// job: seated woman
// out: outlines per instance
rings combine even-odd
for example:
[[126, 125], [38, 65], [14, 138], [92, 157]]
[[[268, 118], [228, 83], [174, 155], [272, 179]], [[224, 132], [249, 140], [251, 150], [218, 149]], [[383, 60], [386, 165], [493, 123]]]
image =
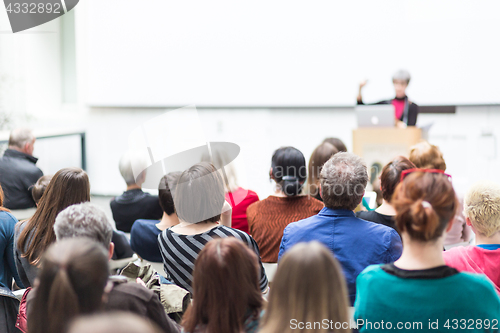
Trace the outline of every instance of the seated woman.
[[174, 203], [169, 184], [173, 184], [173, 189], [182, 172], [172, 172], [163, 177], [160, 181], [159, 186], [159, 203], [163, 211], [163, 215], [161, 221], [140, 219], [133, 223], [130, 235], [130, 244], [133, 250], [143, 259], [153, 262], [162, 262], [162, 258], [158, 244], [158, 236], [162, 231], [180, 223], [176, 213]]
[[403, 156], [399, 156], [387, 164], [382, 170], [380, 178], [380, 187], [383, 198], [383, 204], [373, 211], [361, 211], [355, 214], [356, 216], [362, 219], [373, 222], [385, 225], [390, 227], [396, 229], [394, 217], [397, 214], [391, 202], [392, 197], [396, 186], [400, 183], [401, 173], [405, 170], [415, 168], [415, 165], [409, 160]]
[[12, 280], [14, 278], [17, 285], [22, 288], [23, 284], [16, 269], [14, 255], [14, 242], [15, 226], [18, 221], [10, 212], [7, 208], [3, 207], [4, 194], [0, 185], [0, 288], [12, 289]]
[[[307, 243], [299, 243], [286, 252], [281, 260], [270, 291], [269, 302], [262, 321], [261, 333], [285, 333], [300, 332], [299, 323], [303, 323], [305, 332], [316, 333], [339, 332], [351, 332], [350, 327], [341, 324], [350, 322], [349, 306], [346, 283], [339, 263], [325, 246], [318, 242], [314, 241]], [[324, 323], [324, 319], [328, 319], [327, 327], [314, 327], [314, 322]], [[311, 327], [304, 326], [309, 322]]]
[[328, 137], [330, 138], [325, 138], [323, 141], [323, 143], [327, 143], [325, 142], [332, 144], [338, 151], [339, 152], [347, 152], [347, 148], [342, 140], [338, 138], [334, 137]]
[[[411, 147], [409, 156], [409, 160], [414, 163], [417, 168], [436, 169], [446, 171], [446, 164], [442, 153], [438, 147], [426, 141], [423, 141]], [[463, 213], [463, 196], [458, 193], [459, 205], [451, 229], [445, 233], [444, 245], [451, 245], [470, 241], [473, 234], [470, 227], [466, 223]]]
[[229, 158], [229, 153], [219, 146], [211, 147], [211, 155], [206, 154], [202, 156], [202, 161], [213, 163], [216, 168], [222, 173], [221, 170], [224, 170], [224, 174], [220, 175], [223, 177], [225, 188], [225, 198], [232, 208], [232, 219], [231, 227], [245, 232], [249, 233], [247, 214], [247, 208], [253, 203], [260, 200], [256, 192], [248, 189], [245, 189], [238, 185], [238, 181], [235, 168], [232, 162]]
[[87, 174], [81, 168], [65, 168], [58, 171], [53, 177], [37, 205], [37, 209], [34, 215], [28, 220], [20, 222], [16, 225], [14, 240], [16, 267], [23, 284], [25, 288], [33, 286], [38, 270], [38, 264], [43, 253], [56, 238], [53, 228], [57, 214], [69, 206], [78, 203], [85, 202], [90, 200], [90, 184]]
[[337, 148], [331, 144], [327, 142], [323, 142], [314, 150], [309, 160], [308, 169], [308, 177], [307, 181], [308, 185], [308, 194], [313, 197], [320, 201], [324, 201], [321, 197], [319, 188], [320, 178], [320, 174], [322, 167], [332, 156], [338, 152]]
[[[449, 330], [464, 329], [464, 322], [468, 325], [473, 322], [472, 331], [482, 332], [492, 328], [499, 317], [500, 309], [500, 300], [493, 285], [485, 276], [461, 272], [445, 264], [442, 253], [444, 233], [451, 226], [458, 204], [452, 184], [448, 175], [432, 170], [417, 171], [405, 170], [402, 175], [403, 179], [395, 191], [392, 203], [396, 210], [396, 225], [402, 236], [404, 246], [402, 256], [392, 264], [368, 266], [357, 278], [357, 293], [354, 320], [361, 319], [359, 332], [379, 332], [381, 328], [380, 323], [384, 323], [384, 329], [405, 329], [430, 331], [434, 330], [443, 332]], [[398, 327], [401, 323], [415, 325], [410, 327]]]
[[28, 329], [29, 333], [65, 333], [71, 320], [82, 314], [90, 314], [100, 310], [109, 272], [107, 251], [99, 244], [89, 239], [82, 238], [78, 239], [63, 240], [49, 247], [43, 257], [36, 290], [36, 296], [29, 308]]
[[[230, 222], [231, 209], [225, 209], [224, 184], [218, 171], [211, 163], [201, 162], [184, 171], [179, 178], [174, 195], [174, 203], [180, 223], [163, 231], [158, 237], [158, 241], [167, 277], [173, 282], [191, 292], [193, 291], [191, 284], [193, 267], [198, 254], [204, 247], [206, 243], [215, 238], [235, 237], [241, 240], [253, 250], [260, 260], [259, 249], [254, 239], [244, 232], [226, 226], [223, 222], [225, 213]], [[263, 292], [267, 290], [268, 281], [261, 263], [260, 268], [260, 287]]]
[[306, 163], [304, 156], [298, 149], [291, 147], [283, 147], [276, 150], [272, 156], [271, 167], [269, 173], [271, 179], [275, 181], [276, 185], [276, 193], [267, 198], [253, 204], [248, 207], [247, 211], [250, 233], [257, 243], [261, 253], [263, 262], [272, 263], [276, 263], [278, 259], [279, 248], [285, 227], [289, 224], [315, 215], [324, 207], [322, 202], [310, 196], [301, 195], [303, 185], [306, 179], [307, 174]]
[[238, 239], [232, 237], [212, 240], [208, 242], [198, 256], [193, 274], [193, 301], [184, 316], [182, 325], [186, 333], [218, 332], [237, 333], [241, 332], [250, 333], [257, 332], [263, 300], [259, 285], [260, 268], [258, 258], [255, 253], [244, 243]]
[[[133, 257], [134, 253], [125, 234], [121, 231], [113, 230], [112, 241], [114, 243], [114, 247], [112, 259], [115, 260], [124, 258], [128, 258]], [[41, 198], [45, 192], [49, 184], [53, 177], [53, 175], [44, 175], [33, 185], [32, 192], [33, 198], [37, 206]]]
[[446, 264], [460, 271], [464, 271], [482, 274], [485, 274], [494, 284], [498, 293], [500, 294], [500, 270], [499, 266], [500, 258], [500, 186], [489, 182], [480, 182], [472, 186], [467, 193], [464, 200], [464, 212], [467, 225], [471, 226], [476, 235], [475, 246], [468, 246], [466, 247], [458, 246], [444, 252], [443, 255]]

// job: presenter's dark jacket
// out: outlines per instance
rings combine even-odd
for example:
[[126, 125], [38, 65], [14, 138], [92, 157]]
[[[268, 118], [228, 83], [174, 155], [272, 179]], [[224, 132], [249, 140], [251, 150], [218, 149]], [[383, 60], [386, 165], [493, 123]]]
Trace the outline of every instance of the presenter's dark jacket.
[[[374, 105], [385, 104], [392, 104], [392, 101], [395, 100], [404, 100], [405, 102], [404, 110], [399, 120], [404, 122], [408, 126], [415, 126], [416, 124], [418, 112], [418, 105], [410, 101], [409, 101], [407, 96], [403, 97], [405, 98], [395, 98], [393, 100], [388, 100], [384, 100], [373, 104], [376, 104]], [[359, 105], [363, 105], [366, 103], [362, 103], [364, 102], [358, 100], [357, 103]]]
[[31, 187], [44, 173], [36, 166], [37, 158], [19, 151], [11, 149], [7, 149], [0, 161], [0, 183], [4, 192], [5, 199], [4, 206], [10, 209], [24, 209], [36, 206], [31, 194]]

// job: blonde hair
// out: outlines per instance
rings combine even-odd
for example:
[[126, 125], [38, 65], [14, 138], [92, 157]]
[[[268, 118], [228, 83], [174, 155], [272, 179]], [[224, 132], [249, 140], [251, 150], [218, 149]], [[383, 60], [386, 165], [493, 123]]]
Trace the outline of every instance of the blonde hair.
[[435, 145], [431, 145], [428, 141], [423, 141], [415, 145], [410, 148], [409, 160], [414, 163], [417, 168], [432, 169], [446, 170], [446, 164], [444, 160], [443, 155], [439, 148]]
[[261, 333], [272, 333], [276, 332], [285, 333], [297, 332], [292, 327], [292, 320], [305, 323], [310, 322], [313, 326], [312, 330], [304, 327], [302, 333], [350, 332], [350, 329], [334, 327], [323, 328], [322, 321], [326, 318], [335, 324], [349, 322], [347, 288], [341, 267], [328, 248], [316, 241], [308, 243], [300, 243], [294, 246], [285, 254], [280, 262], [269, 296], [269, 302], [262, 323]]
[[500, 231], [500, 186], [494, 183], [482, 181], [474, 184], [467, 193], [464, 199], [464, 215], [469, 218], [476, 231], [482, 235], [489, 237]]

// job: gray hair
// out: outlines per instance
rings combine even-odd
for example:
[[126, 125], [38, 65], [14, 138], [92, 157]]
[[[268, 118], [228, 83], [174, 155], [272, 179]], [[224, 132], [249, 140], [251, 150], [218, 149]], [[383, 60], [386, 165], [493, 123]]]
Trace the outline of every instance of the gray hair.
[[354, 210], [360, 202], [364, 194], [368, 179], [367, 167], [363, 160], [358, 156], [354, 154], [345, 152], [339, 152], [331, 157], [323, 166], [320, 174], [320, 178], [322, 190], [322, 196], [325, 206], [332, 209], [343, 209]]
[[54, 226], [57, 241], [64, 239], [76, 237], [86, 237], [98, 242], [108, 249], [112, 238], [113, 229], [104, 212], [100, 209], [86, 201], [85, 203], [76, 204], [68, 207], [59, 213], [56, 218]]
[[35, 136], [33, 134], [32, 130], [27, 128], [17, 128], [13, 130], [12, 130], [10, 134], [8, 146], [16, 147], [20, 149], [23, 149], [26, 144], [29, 143], [33, 142], [34, 139], [35, 141]]
[[142, 172], [149, 166], [148, 160], [146, 154], [136, 150], [130, 150], [125, 153], [121, 158], [119, 162], [119, 169], [121, 174], [127, 185], [132, 185], [136, 183], [137, 179]]
[[409, 83], [411, 78], [410, 73], [406, 70], [398, 70], [397, 72], [393, 74], [392, 80], [399, 80], [406, 81], [408, 85]]

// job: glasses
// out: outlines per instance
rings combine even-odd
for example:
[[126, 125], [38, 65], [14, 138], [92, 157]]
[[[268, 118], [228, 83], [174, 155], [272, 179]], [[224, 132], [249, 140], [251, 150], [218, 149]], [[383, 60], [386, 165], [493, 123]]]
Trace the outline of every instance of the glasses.
[[400, 181], [401, 183], [405, 177], [410, 174], [414, 172], [432, 173], [437, 174], [441, 174], [446, 176], [451, 182], [451, 175], [447, 174], [442, 170], [436, 169], [427, 169], [414, 168], [410, 169], [407, 169], [402, 171]]

